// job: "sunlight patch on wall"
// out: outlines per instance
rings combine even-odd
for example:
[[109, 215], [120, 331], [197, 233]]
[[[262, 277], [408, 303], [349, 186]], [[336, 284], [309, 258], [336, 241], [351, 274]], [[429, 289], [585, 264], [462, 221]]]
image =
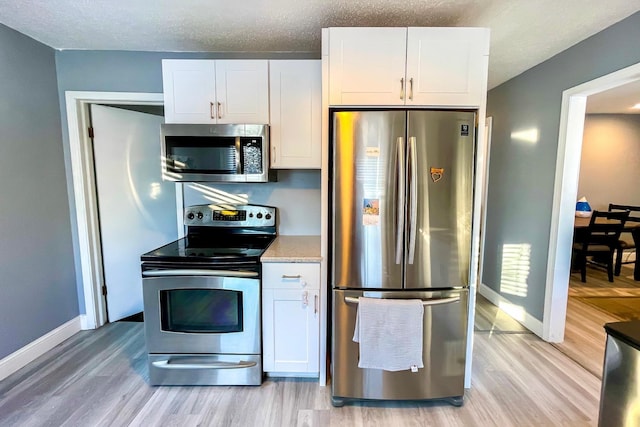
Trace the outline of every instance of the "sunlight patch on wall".
[[210, 201], [214, 204], [235, 206], [236, 205], [243, 205], [248, 204], [249, 196], [246, 194], [234, 194], [230, 193], [198, 183], [189, 183], [189, 188], [190, 188], [202, 194], [205, 199]]
[[531, 245], [526, 243], [520, 244], [504, 244], [503, 248], [500, 292], [506, 294], [521, 297], [526, 297], [528, 285], [527, 282], [530, 271]]
[[531, 129], [527, 129], [519, 131], [515, 131], [511, 133], [511, 138], [515, 140], [533, 144], [537, 143], [539, 140], [539, 131], [536, 127]]
[[162, 180], [167, 181], [179, 181], [183, 178], [181, 174], [177, 173], [167, 170], [166, 165], [166, 157], [161, 155]]

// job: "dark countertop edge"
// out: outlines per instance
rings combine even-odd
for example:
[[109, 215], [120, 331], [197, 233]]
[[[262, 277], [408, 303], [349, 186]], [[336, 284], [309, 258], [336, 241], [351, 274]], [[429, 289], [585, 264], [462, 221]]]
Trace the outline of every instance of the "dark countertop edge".
[[619, 322], [611, 323], [604, 324], [604, 328], [608, 335], [609, 335], [623, 341], [629, 345], [640, 351], [640, 320], [634, 320], [630, 321]]

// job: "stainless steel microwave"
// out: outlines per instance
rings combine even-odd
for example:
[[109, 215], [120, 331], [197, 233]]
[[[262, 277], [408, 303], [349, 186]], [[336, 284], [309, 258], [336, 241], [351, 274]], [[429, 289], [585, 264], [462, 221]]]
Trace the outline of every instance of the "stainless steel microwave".
[[190, 182], [266, 182], [275, 180], [275, 171], [269, 171], [269, 125], [247, 124], [162, 124], [161, 129], [161, 145], [163, 180]]

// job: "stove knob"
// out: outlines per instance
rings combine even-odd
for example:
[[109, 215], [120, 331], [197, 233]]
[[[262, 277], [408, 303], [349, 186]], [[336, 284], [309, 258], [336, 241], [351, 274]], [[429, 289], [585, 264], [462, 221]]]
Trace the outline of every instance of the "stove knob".
[[265, 217], [265, 219], [270, 220], [271, 218], [271, 214], [266, 214]]
[[187, 218], [190, 220], [193, 220], [195, 216], [194, 215], [192, 212], [190, 212], [187, 214]]
[[202, 212], [198, 212], [197, 214], [197, 218], [201, 220], [203, 218], [203, 214]]
[[261, 219], [263, 217], [262, 213], [257, 213], [256, 217], [259, 219]]

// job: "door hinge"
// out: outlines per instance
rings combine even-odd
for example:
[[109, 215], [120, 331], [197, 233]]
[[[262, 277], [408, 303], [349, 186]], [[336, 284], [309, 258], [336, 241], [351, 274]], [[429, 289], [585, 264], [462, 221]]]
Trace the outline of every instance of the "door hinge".
[[94, 138], [94, 129], [93, 127], [89, 127], [88, 130], [88, 134], [90, 138]]
[[105, 296], [107, 295], [107, 288], [104, 284], [101, 289], [102, 291], [102, 295]]

